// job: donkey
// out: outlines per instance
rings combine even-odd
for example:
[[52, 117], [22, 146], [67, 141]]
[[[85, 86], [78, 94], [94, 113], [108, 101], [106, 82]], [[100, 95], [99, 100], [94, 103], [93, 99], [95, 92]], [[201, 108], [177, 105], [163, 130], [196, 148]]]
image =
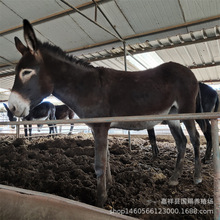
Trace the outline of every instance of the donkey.
[[[55, 108], [55, 118], [59, 120], [64, 119], [62, 120], [67, 119], [65, 120], [69, 119], [73, 119], [74, 118], [74, 114], [73, 110], [71, 110], [68, 106], [64, 105], [56, 105]], [[69, 135], [72, 134], [73, 128], [74, 128], [74, 124], [71, 124], [69, 133], [68, 133]], [[39, 125], [38, 126], [39, 131], [43, 126], [43, 124]], [[57, 127], [55, 126], [56, 134], [57, 132]]]
[[[219, 102], [218, 93], [213, 89], [209, 86], [205, 84], [200, 82], [199, 85], [201, 97], [201, 101], [203, 112], [217, 112], [219, 107]], [[209, 163], [211, 155], [212, 147], [212, 146], [211, 125], [208, 119], [205, 119], [206, 123], [206, 127], [204, 126], [202, 121], [200, 120], [196, 120], [200, 127], [205, 137], [207, 142], [207, 146], [205, 155], [203, 159], [202, 160], [203, 163]], [[157, 158], [159, 151], [156, 142], [156, 138], [154, 130], [154, 128], [153, 128], [149, 130], [148, 131], [149, 139], [152, 147], [153, 159]], [[196, 112], [199, 113], [201, 112], [200, 104], [198, 101], [196, 104]]]
[[[55, 120], [55, 107], [52, 103], [48, 102], [42, 102], [42, 103], [38, 105], [29, 112], [30, 113], [21, 120], [25, 121], [42, 120]], [[8, 117], [10, 121], [16, 121], [17, 119], [13, 114], [5, 103], [4, 104], [5, 109], [6, 107]], [[49, 134], [54, 133], [54, 125], [50, 124], [48, 124], [49, 128]], [[28, 136], [27, 125], [24, 125], [24, 128], [25, 136]], [[32, 136], [32, 125], [29, 125], [29, 136]]]
[[[95, 67], [89, 64], [69, 56], [58, 47], [47, 43], [41, 43], [37, 38], [29, 21], [25, 20], [23, 22], [24, 37], [27, 47], [15, 36], [15, 44], [22, 57], [16, 67], [16, 74], [14, 84], [8, 101], [10, 110], [17, 116], [21, 116], [25, 117], [32, 109], [46, 97], [52, 94], [67, 105], [81, 118], [107, 117], [158, 114], [162, 115], [180, 113], [196, 113], [196, 99], [199, 89], [198, 83], [192, 71], [186, 67], [173, 62], [163, 64], [155, 68], [143, 71], [129, 72], [100, 67]], [[102, 207], [107, 199], [107, 194], [106, 185], [110, 185], [112, 181], [110, 169], [108, 145], [107, 146], [108, 130], [112, 128], [133, 129], [140, 130], [152, 128], [161, 121], [123, 122], [89, 123], [95, 140], [95, 171], [97, 178], [97, 205]], [[178, 151], [175, 169], [169, 181], [169, 185], [177, 185], [182, 172], [187, 140], [181, 128], [179, 120], [171, 120], [167, 122], [176, 142]], [[195, 165], [194, 180], [195, 184], [202, 183], [200, 154], [199, 149], [200, 143], [194, 120], [183, 120], [189, 134], [195, 153]]]
[[[54, 106], [56, 107], [56, 114], [55, 112], [56, 119], [72, 119], [74, 118], [74, 114], [73, 110], [68, 107], [69, 106], [63, 105], [58, 105]], [[74, 124], [71, 124], [70, 127], [69, 135], [72, 134], [73, 128], [74, 128]]]

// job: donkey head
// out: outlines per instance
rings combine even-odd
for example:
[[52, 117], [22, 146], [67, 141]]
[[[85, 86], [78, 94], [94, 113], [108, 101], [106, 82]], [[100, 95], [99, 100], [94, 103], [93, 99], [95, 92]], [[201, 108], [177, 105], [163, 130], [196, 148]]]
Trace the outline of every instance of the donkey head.
[[33, 29], [30, 23], [26, 20], [23, 21], [24, 38], [26, 42], [27, 47], [15, 36], [15, 44], [17, 49], [22, 55], [22, 57], [18, 63], [15, 69], [16, 74], [14, 84], [8, 102], [9, 108], [13, 114], [19, 117], [24, 117], [28, 115], [30, 110], [34, 108], [38, 104], [46, 97], [52, 93], [52, 87], [49, 78], [46, 76], [44, 62], [40, 48], [42, 44], [36, 37]]

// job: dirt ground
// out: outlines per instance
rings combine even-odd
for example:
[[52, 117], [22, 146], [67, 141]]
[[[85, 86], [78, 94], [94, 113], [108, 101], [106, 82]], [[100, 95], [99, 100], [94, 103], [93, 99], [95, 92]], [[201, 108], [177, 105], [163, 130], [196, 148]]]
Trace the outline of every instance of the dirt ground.
[[[143, 136], [141, 137], [132, 137], [132, 151], [129, 150], [127, 137], [109, 137], [109, 142], [111, 157], [111, 168], [113, 179], [113, 184], [108, 193], [108, 199], [105, 205], [106, 209], [143, 219], [179, 219], [213, 219], [213, 163], [202, 165], [202, 170], [203, 182], [198, 185], [193, 185], [194, 159], [193, 149], [191, 145], [187, 145], [186, 156], [183, 174], [179, 185], [171, 188], [168, 184], [168, 179], [171, 175], [173, 171], [176, 159], [176, 148], [172, 138], [164, 137], [157, 137], [157, 141], [160, 152], [159, 158], [153, 162], [151, 148], [148, 139]], [[54, 194], [93, 205], [95, 205], [96, 193], [96, 178], [94, 170], [94, 144], [92, 136], [78, 134], [78, 135], [37, 138], [32, 138], [32, 140], [22, 139], [15, 140], [11, 137], [0, 137], [0, 184], [8, 185]], [[201, 153], [203, 157], [205, 150], [205, 142], [202, 140]]]

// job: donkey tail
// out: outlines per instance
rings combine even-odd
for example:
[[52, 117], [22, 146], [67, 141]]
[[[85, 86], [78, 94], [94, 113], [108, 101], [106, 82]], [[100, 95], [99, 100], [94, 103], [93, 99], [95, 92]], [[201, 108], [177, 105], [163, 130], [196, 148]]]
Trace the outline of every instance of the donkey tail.
[[[196, 113], [202, 113], [204, 112], [202, 104], [202, 101], [200, 87], [198, 93], [196, 100]], [[199, 125], [202, 131], [205, 132], [207, 129], [207, 124], [206, 119], [197, 119], [196, 121]]]

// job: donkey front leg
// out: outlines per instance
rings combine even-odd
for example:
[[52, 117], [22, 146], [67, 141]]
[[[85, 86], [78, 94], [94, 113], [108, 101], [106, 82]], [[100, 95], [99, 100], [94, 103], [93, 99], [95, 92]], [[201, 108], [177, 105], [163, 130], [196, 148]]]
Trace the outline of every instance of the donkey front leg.
[[153, 156], [153, 160], [157, 158], [159, 153], [159, 152], [156, 142], [156, 138], [154, 128], [147, 130], [148, 132], [150, 142], [152, 149]]
[[[107, 189], [109, 189], [111, 187], [112, 183], [111, 169], [110, 166], [110, 153], [109, 148], [107, 151]], [[108, 146], [106, 147], [108, 148]]]
[[94, 125], [92, 128], [95, 141], [95, 172], [97, 176], [97, 206], [102, 207], [103, 207], [104, 204], [107, 198], [106, 185], [106, 176], [107, 166], [108, 168], [108, 177], [109, 179], [110, 171], [110, 167], [106, 165], [108, 164], [107, 155], [108, 148], [107, 145], [107, 141], [109, 125], [103, 124], [97, 124], [99, 125]]
[[24, 129], [25, 137], [29, 136], [28, 135], [27, 125], [24, 125]]

